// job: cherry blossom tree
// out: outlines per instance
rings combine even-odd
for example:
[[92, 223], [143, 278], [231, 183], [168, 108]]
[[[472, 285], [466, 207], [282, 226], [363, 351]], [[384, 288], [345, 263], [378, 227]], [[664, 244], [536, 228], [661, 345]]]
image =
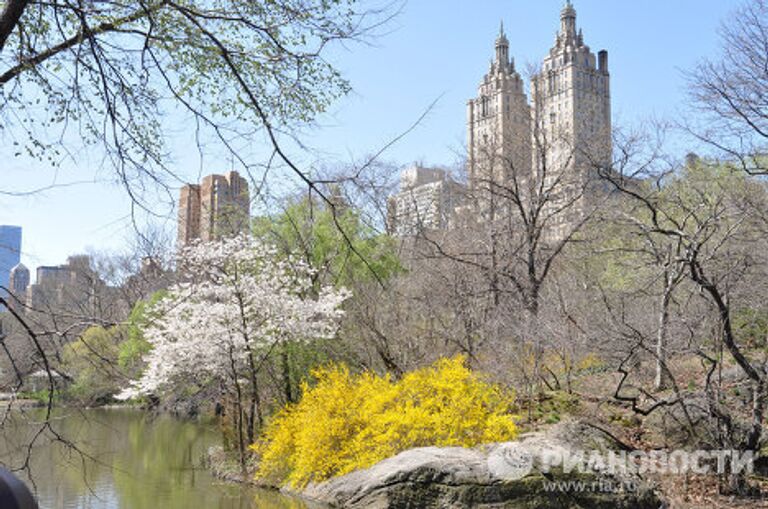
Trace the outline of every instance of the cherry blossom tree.
[[289, 341], [307, 341], [334, 336], [343, 311], [340, 306], [349, 295], [347, 290], [312, 286], [312, 269], [302, 262], [279, 254], [273, 247], [244, 236], [219, 241], [194, 244], [181, 251], [179, 261], [181, 282], [170, 288], [168, 295], [157, 303], [150, 312], [157, 317], [145, 331], [145, 336], [153, 348], [146, 357], [147, 367], [142, 377], [119, 396], [126, 399], [140, 395], [163, 395], [179, 390], [218, 384], [231, 412], [237, 435], [237, 444], [243, 464], [248, 444], [253, 442], [255, 431], [262, 423], [262, 410], [257, 376], [276, 346]]

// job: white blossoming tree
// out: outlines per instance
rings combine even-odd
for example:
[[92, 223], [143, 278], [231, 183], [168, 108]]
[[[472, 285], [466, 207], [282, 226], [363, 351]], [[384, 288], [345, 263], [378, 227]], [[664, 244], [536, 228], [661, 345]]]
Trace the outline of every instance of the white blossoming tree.
[[340, 307], [349, 294], [345, 289], [322, 288], [318, 291], [312, 288], [310, 269], [302, 262], [278, 257], [274, 248], [244, 236], [214, 242], [194, 244], [180, 253], [179, 266], [182, 283], [175, 284], [150, 312], [158, 317], [144, 332], [153, 349], [146, 357], [147, 367], [142, 377], [120, 395], [125, 399], [144, 394], [159, 395], [195, 385], [218, 384], [227, 400], [231, 402], [241, 459], [245, 458], [246, 445], [253, 442], [255, 429], [261, 424], [261, 408], [257, 375], [276, 345], [290, 341], [307, 341], [334, 336], [343, 312]]

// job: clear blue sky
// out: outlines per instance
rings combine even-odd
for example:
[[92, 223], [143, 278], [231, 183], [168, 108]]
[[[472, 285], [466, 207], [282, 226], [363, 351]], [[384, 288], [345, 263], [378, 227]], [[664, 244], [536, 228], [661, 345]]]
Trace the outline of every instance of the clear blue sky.
[[[559, 24], [560, 0], [410, 0], [385, 36], [369, 46], [359, 45], [333, 52], [332, 59], [352, 82], [354, 94], [340, 100], [308, 135], [305, 141], [336, 159], [347, 160], [373, 152], [409, 126], [436, 98], [440, 101], [418, 128], [388, 151], [384, 157], [401, 165], [418, 160], [430, 164], [452, 164], [464, 141], [465, 103], [473, 95], [492, 55], [493, 42], [502, 18], [518, 68], [541, 60], [550, 47]], [[685, 100], [683, 71], [692, 67], [700, 58], [713, 55], [717, 48], [717, 29], [722, 18], [739, 4], [736, 0], [649, 0], [643, 1], [575, 0], [579, 25], [584, 31], [585, 42], [594, 50], [609, 50], [614, 124], [630, 124], [650, 116], [674, 116]], [[13, 157], [13, 148], [5, 146], [3, 150], [3, 190], [29, 190], [56, 184], [77, 183], [22, 197], [0, 196], [0, 223], [23, 226], [23, 261], [32, 269], [38, 265], [63, 263], [67, 255], [85, 251], [117, 249], [132, 235], [129, 201], [121, 189], [108, 183], [109, 174], [97, 154], [75, 155], [78, 164], [67, 164], [57, 172], [34, 161]], [[195, 179], [200, 168], [183, 153], [187, 142], [181, 134], [173, 155], [180, 172]], [[209, 169], [211, 173], [227, 170], [225, 161]], [[173, 215], [168, 213], [167, 225], [172, 227]]]

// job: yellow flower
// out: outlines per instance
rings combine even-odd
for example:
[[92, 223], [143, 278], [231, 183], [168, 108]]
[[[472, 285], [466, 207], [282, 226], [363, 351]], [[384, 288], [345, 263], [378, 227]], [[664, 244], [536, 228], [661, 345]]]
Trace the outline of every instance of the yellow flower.
[[316, 370], [313, 375], [317, 382], [314, 386], [304, 385], [302, 400], [279, 411], [268, 425], [260, 442], [251, 446], [262, 456], [257, 477], [299, 487], [311, 481], [320, 481], [366, 467], [409, 448], [431, 445], [472, 447], [482, 443], [512, 440], [517, 434], [514, 416], [510, 414], [514, 400], [512, 392], [487, 382], [467, 368], [464, 356], [442, 359], [431, 366], [408, 373], [399, 381], [393, 382], [388, 375], [380, 376], [368, 372], [353, 376], [345, 365], [334, 365]]

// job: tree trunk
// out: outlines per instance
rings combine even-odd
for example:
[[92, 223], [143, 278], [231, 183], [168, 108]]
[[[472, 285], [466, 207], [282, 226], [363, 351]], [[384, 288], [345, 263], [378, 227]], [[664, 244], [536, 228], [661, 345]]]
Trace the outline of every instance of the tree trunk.
[[766, 387], [765, 380], [752, 383], [752, 420], [750, 429], [747, 438], [745, 446], [747, 450], [757, 451], [759, 447], [762, 433], [763, 422], [765, 413]]
[[242, 396], [239, 383], [235, 383], [236, 387], [235, 417], [235, 422], [237, 433], [239, 461], [242, 472], [246, 473], [246, 464], [245, 459], [246, 455], [245, 451], [244, 420], [244, 411], [242, 403]]
[[294, 402], [294, 397], [292, 389], [291, 379], [290, 356], [288, 349], [288, 345], [283, 341], [281, 352], [281, 356], [283, 375], [284, 395], [287, 403], [291, 403]]
[[255, 365], [252, 352], [249, 353], [250, 387], [250, 396], [247, 434], [249, 443], [255, 443], [255, 431], [263, 426], [263, 420], [258, 382], [258, 372]]
[[654, 387], [655, 391], [661, 391], [668, 388], [670, 379], [667, 364], [667, 341], [669, 317], [669, 307], [672, 291], [674, 287], [674, 274], [667, 269], [664, 274], [664, 288], [660, 305], [659, 314], [659, 323], [657, 335], [656, 350], [656, 369]]

